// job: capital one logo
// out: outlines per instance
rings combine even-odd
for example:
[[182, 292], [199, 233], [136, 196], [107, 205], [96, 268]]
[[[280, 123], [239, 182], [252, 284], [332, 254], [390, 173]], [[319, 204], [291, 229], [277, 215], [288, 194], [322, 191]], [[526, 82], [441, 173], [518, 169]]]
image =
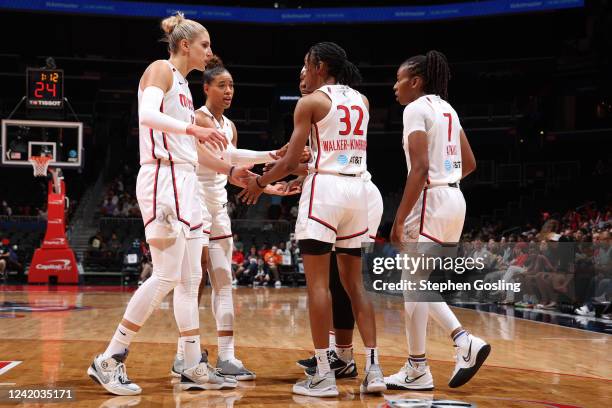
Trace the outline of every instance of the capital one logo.
[[48, 220], [48, 224], [62, 224], [62, 219], [60, 218], [53, 218], [55, 219], [50, 219]]
[[50, 260], [45, 264], [37, 264], [35, 269], [42, 270], [50, 270], [67, 271], [71, 269], [71, 261], [67, 259], [56, 259], [54, 260]]
[[44, 245], [64, 245], [65, 243], [65, 238], [55, 238], [53, 239], [44, 241]]

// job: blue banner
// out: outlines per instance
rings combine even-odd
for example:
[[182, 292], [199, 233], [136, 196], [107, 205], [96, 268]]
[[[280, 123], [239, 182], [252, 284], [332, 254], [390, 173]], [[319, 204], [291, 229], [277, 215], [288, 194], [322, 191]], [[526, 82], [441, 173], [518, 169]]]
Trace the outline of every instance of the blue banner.
[[166, 3], [156, 3], [101, 0], [91, 1], [41, 0], [0, 0], [0, 9], [61, 13], [138, 17], [165, 17], [178, 10], [182, 11], [189, 18], [201, 21], [216, 21], [273, 24], [351, 23], [361, 22], [368, 23], [439, 20], [502, 14], [535, 12], [539, 11], [583, 7], [585, 0], [496, 0], [427, 6], [389, 7], [277, 9], [207, 6]]

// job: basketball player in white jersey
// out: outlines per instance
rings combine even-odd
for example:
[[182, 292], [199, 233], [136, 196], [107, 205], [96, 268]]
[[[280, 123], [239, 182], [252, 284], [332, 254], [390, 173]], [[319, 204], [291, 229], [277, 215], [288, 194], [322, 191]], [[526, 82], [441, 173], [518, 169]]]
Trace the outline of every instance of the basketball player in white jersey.
[[[111, 393], [118, 395], [133, 395], [141, 393], [141, 388], [128, 379], [125, 366], [129, 346], [134, 336], [168, 293], [174, 289], [174, 310], [185, 352], [185, 369], [181, 374], [181, 389], [216, 389], [236, 386], [236, 381], [219, 375], [201, 356], [197, 292], [201, 277], [200, 259], [202, 248], [202, 216], [198, 197], [196, 193], [198, 156], [196, 152], [196, 141], [210, 143], [224, 149], [227, 144], [225, 136], [216, 130], [203, 128], [193, 124], [195, 119], [191, 94], [185, 78], [192, 69], [203, 71], [212, 54], [209, 34], [202, 25], [178, 13], [161, 21], [170, 54], [170, 59], [156, 61], [147, 68], [140, 81], [138, 94], [140, 134], [140, 169], [137, 181], [137, 197], [144, 221], [146, 238], [150, 246], [153, 265], [153, 275], [135, 292], [127, 306], [124, 316], [105, 352], [95, 357], [88, 371], [89, 376]], [[209, 154], [210, 165], [227, 174], [245, 175], [249, 172], [244, 168], [234, 168]]]
[[[429, 51], [426, 56], [421, 55], [410, 58], [399, 67], [394, 90], [399, 103], [406, 106], [403, 116], [403, 143], [408, 169], [408, 174], [402, 199], [397, 212], [391, 234], [391, 241], [397, 244], [404, 242], [425, 242], [442, 244], [457, 243], [461, 236], [466, 210], [465, 200], [459, 187], [459, 181], [474, 170], [477, 164], [456, 112], [446, 100], [449, 69], [445, 56], [437, 51]], [[413, 302], [405, 301], [405, 316], [410, 355], [404, 367], [397, 373], [384, 379], [389, 389], [415, 390], [431, 390], [434, 386], [425, 351], [427, 321], [429, 314], [448, 332], [457, 347], [456, 364], [449, 383], [450, 388], [463, 385], [473, 377], [487, 357], [491, 348], [486, 342], [464, 330], [452, 311], [445, 302]]]
[[[334, 374], [336, 379], [345, 378], [352, 378], [358, 376], [353, 354], [352, 340], [355, 321], [349, 296], [344, 289], [340, 280], [335, 251], [331, 252], [330, 259], [330, 290], [332, 305], [333, 324], [330, 328], [329, 345], [329, 355], [330, 367]], [[369, 240], [373, 241], [379, 226], [383, 212], [383, 205], [381, 193], [371, 179], [371, 174], [366, 170], [363, 174], [366, 190], [368, 214], [368, 230]], [[297, 170], [293, 174], [300, 176], [289, 182], [286, 187], [287, 192], [293, 188], [301, 189], [304, 179], [308, 173], [308, 164], [302, 162]], [[311, 358], [297, 361], [299, 366], [305, 369], [306, 374], [311, 376], [316, 373], [317, 360], [315, 356]], [[306, 69], [304, 66], [300, 73], [300, 91], [303, 97], [310, 93], [304, 83]], [[282, 149], [277, 153], [282, 157], [286, 151]]]
[[361, 274], [361, 243], [367, 238], [368, 224], [365, 184], [362, 179], [366, 166], [367, 126], [369, 119], [367, 99], [349, 86], [360, 81], [360, 75], [356, 67], [347, 60], [345, 51], [335, 43], [325, 42], [312, 46], [305, 58], [305, 87], [312, 93], [299, 99], [294, 112], [294, 129], [287, 152], [268, 172], [249, 181], [247, 188], [249, 201], [255, 201], [267, 184], [290, 174], [298, 168], [300, 156], [309, 136], [312, 158], [302, 192], [296, 226], [296, 233], [304, 263], [308, 293], [309, 312], [317, 366], [315, 375], [295, 384], [293, 388], [294, 393], [310, 396], [325, 397], [338, 395], [334, 374], [331, 370], [328, 357], [329, 345], [328, 332], [332, 322], [329, 288], [330, 253], [335, 244], [341, 281], [351, 300], [361, 336], [366, 347], [366, 375], [360, 387], [360, 392], [380, 392], [386, 389], [382, 372], [379, 366], [376, 344], [376, 329], [373, 306], [366, 297]]
[[[226, 205], [228, 201], [226, 187], [228, 176], [201, 164], [197, 169], [199, 191], [203, 212], [210, 214], [203, 227], [204, 231], [210, 236], [208, 248], [204, 247], [202, 255], [202, 271], [208, 270], [212, 288], [211, 304], [216, 323], [218, 339], [218, 357], [216, 366], [222, 375], [230, 376], [239, 380], [255, 380], [255, 374], [244, 367], [243, 363], [236, 358], [234, 346], [234, 313], [232, 289], [231, 259], [233, 246], [231, 224]], [[227, 163], [234, 164], [249, 165], [267, 163], [278, 158], [274, 151], [257, 151], [237, 149], [238, 134], [234, 123], [224, 115], [224, 111], [230, 108], [234, 93], [234, 83], [231, 75], [218, 57], [213, 56], [207, 64], [203, 77], [206, 104], [195, 112], [195, 123], [200, 126], [219, 130], [226, 137], [227, 147], [222, 153], [217, 149], [210, 149]], [[184, 361], [180, 341], [172, 372], [173, 376], [180, 376]], [[269, 185], [266, 192], [270, 194], [289, 195]], [[202, 153], [208, 148], [203, 144], [198, 144], [198, 153]], [[200, 287], [204, 287], [204, 278]]]

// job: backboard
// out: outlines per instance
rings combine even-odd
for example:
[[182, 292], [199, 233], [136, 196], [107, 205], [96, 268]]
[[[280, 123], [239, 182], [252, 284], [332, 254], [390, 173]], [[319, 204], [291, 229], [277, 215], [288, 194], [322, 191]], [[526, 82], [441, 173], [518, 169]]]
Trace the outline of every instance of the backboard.
[[2, 120], [1, 161], [2, 166], [32, 166], [28, 160], [32, 156], [52, 156], [49, 166], [57, 168], [80, 168], [83, 163], [83, 147], [82, 134], [83, 126], [81, 122], [42, 121], [24, 120]]

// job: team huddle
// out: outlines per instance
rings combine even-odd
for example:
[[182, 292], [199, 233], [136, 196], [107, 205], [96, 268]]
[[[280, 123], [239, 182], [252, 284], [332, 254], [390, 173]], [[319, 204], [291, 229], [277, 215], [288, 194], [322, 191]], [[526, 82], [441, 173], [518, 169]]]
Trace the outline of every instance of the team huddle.
[[[161, 21], [171, 58], [153, 62], [143, 74], [138, 88], [140, 164], [136, 190], [153, 264], [153, 275], [134, 293], [106, 350], [94, 358], [87, 375], [114, 395], [137, 395], [143, 390], [128, 379], [125, 363], [132, 339], [168, 293], [173, 292], [173, 309], [179, 332], [176, 357], [169, 374], [180, 378], [181, 390], [235, 388], [238, 382], [257, 378], [235, 355], [231, 260], [233, 244], [230, 219], [226, 207], [228, 182], [244, 188], [239, 196], [244, 203], [255, 204], [262, 193], [280, 195], [301, 194], [295, 231], [303, 261], [307, 284], [309, 316], [315, 356], [298, 362], [308, 376], [293, 386], [293, 393], [318, 397], [338, 396], [336, 379], [358, 377], [352, 344], [355, 322], [365, 347], [365, 374], [359, 390], [363, 393], [379, 393], [385, 390], [431, 390], [435, 387], [426, 356], [426, 329], [430, 314], [451, 337], [456, 347], [456, 364], [448, 386], [460, 387], [474, 376], [492, 349], [489, 344], [465, 330], [446, 303], [405, 300], [405, 323], [409, 349], [409, 359], [399, 372], [385, 378], [379, 362], [374, 308], [365, 291], [361, 268], [361, 246], [375, 236], [383, 214], [383, 200], [367, 169], [366, 152], [370, 105], [367, 97], [355, 90], [362, 77], [340, 46], [330, 42], [315, 43], [306, 54], [299, 84], [302, 95], [294, 110], [294, 129], [289, 143], [275, 151], [254, 151], [237, 148], [238, 134], [235, 124], [224, 115], [234, 96], [233, 77], [217, 56], [213, 56], [209, 33], [202, 25], [178, 13]], [[462, 231], [466, 208], [458, 182], [475, 169], [475, 159], [455, 110], [446, 102], [449, 67], [443, 54], [434, 51], [408, 59], [399, 66], [394, 90], [399, 104], [404, 105], [402, 142], [408, 170], [404, 192], [391, 233], [391, 242], [457, 243]], [[206, 270], [212, 287], [212, 310], [217, 326], [218, 358], [214, 368], [200, 348], [199, 303]], [[193, 70], [203, 71], [206, 104], [196, 111], [186, 77]], [[253, 164], [266, 164], [263, 175], [250, 172]], [[298, 176], [288, 181], [280, 181], [291, 175]]]

